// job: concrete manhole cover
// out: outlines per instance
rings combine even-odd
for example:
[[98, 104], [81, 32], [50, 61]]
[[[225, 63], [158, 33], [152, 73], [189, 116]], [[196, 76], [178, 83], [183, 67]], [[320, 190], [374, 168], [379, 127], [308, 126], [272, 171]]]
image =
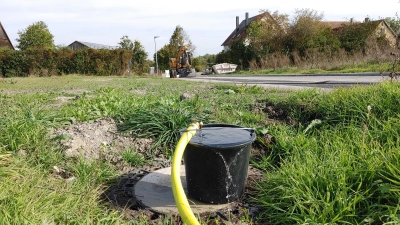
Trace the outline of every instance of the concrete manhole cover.
[[[172, 192], [171, 183], [171, 166], [166, 168], [160, 169], [148, 174], [141, 179], [134, 187], [133, 193], [137, 200], [147, 207], [149, 207], [156, 212], [173, 214], [177, 214], [179, 213], [174, 200]], [[205, 203], [192, 199], [189, 196], [188, 199], [189, 203], [194, 214], [198, 214], [206, 212], [211, 212], [219, 210], [228, 207], [230, 203], [226, 204], [211, 204]], [[186, 186], [185, 166], [181, 165], [181, 181], [186, 194], [188, 197]]]

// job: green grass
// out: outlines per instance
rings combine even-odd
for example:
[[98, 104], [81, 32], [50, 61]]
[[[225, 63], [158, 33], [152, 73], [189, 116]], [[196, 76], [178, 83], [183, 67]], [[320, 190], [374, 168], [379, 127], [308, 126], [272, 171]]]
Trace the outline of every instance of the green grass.
[[179, 130], [185, 128], [193, 121], [202, 121], [207, 122], [208, 115], [205, 113], [200, 114], [194, 112], [197, 111], [178, 102], [170, 100], [165, 101], [161, 101], [156, 104], [138, 108], [133, 112], [125, 116], [126, 120], [119, 125], [119, 130], [124, 133], [129, 133], [131, 136], [139, 138], [143, 137], [148, 138], [155, 138], [155, 141], [151, 150], [153, 151], [158, 148], [161, 148], [166, 155], [172, 156], [172, 150], [179, 138]]
[[[340, 224], [345, 223], [354, 224], [367, 223], [378, 224], [399, 222], [398, 206], [400, 202], [399, 175], [399, 168], [400, 129], [398, 101], [398, 84], [387, 83], [369, 87], [346, 89], [340, 89], [331, 93], [312, 97], [304, 98], [299, 93], [289, 97], [284, 105], [292, 114], [296, 118], [303, 123], [293, 127], [283, 129], [284, 133], [275, 130], [271, 132], [278, 140], [276, 145], [271, 148], [271, 159], [260, 164], [264, 165], [266, 181], [259, 183], [256, 202], [263, 206], [262, 218], [274, 224]], [[303, 132], [310, 121], [311, 115], [322, 120], [322, 126], [312, 128], [311, 132]]]
[[341, 66], [333, 67], [322, 69], [305, 69], [294, 67], [283, 68], [271, 69], [255, 71], [250, 70], [242, 71], [238, 71], [230, 75], [263, 75], [267, 74], [272, 75], [297, 74], [319, 74], [342, 73], [353, 73], [376, 72], [388, 72], [391, 67], [391, 63], [386, 62], [382, 63], [374, 62], [361, 62], [354, 64], [344, 64]]
[[143, 166], [146, 162], [145, 158], [142, 155], [130, 148], [129, 148], [122, 152], [122, 157], [126, 163], [127, 162], [129, 165], [134, 166]]
[[[122, 217], [116, 211], [110, 210], [99, 204], [99, 197], [103, 191], [103, 187], [99, 185], [88, 185], [91, 181], [74, 182], [69, 184], [63, 180], [54, 178], [51, 174], [37, 167], [28, 167], [21, 161], [14, 161], [6, 168], [2, 167], [1, 175], [0, 202], [0, 223], [3, 224], [111, 224], [123, 222]], [[79, 179], [83, 180], [84, 176], [78, 173]], [[92, 175], [98, 175], [97, 173]]]
[[[267, 154], [262, 157], [253, 157], [251, 163], [264, 171], [266, 179], [258, 182], [253, 201], [261, 207], [260, 223], [279, 224], [398, 224], [400, 219], [400, 137], [400, 85], [396, 83], [384, 83], [371, 86], [335, 90], [329, 93], [316, 90], [291, 91], [271, 89], [267, 90], [254, 86], [187, 82], [179, 79], [63, 76], [65, 77], [4, 79], [0, 84], [0, 171], [0, 224], [148, 224], [144, 217], [136, 221], [127, 221], [122, 213], [103, 200], [102, 195], [120, 175], [114, 166], [101, 157], [93, 161], [65, 156], [64, 151], [55, 141], [70, 138], [62, 135], [55, 138], [50, 136], [54, 129], [83, 121], [93, 121], [100, 118], [112, 117], [118, 124], [120, 134], [153, 139], [153, 145], [148, 152], [143, 153], [129, 148], [121, 153], [123, 160], [133, 166], [146, 165], [147, 159], [159, 155], [170, 156], [179, 137], [179, 130], [185, 128], [194, 120], [210, 123], [227, 123], [257, 128], [257, 146], [263, 147]], [[65, 169], [74, 178], [70, 183], [54, 175], [53, 166]], [[280, 119], [268, 114], [265, 107], [272, 107], [283, 112]], [[261, 137], [267, 133], [276, 140], [268, 144]], [[193, 94], [192, 99], [181, 99], [180, 95], [185, 92]], [[166, 215], [163, 224], [173, 224], [172, 218]], [[243, 217], [243, 221], [249, 221], [248, 217]]]

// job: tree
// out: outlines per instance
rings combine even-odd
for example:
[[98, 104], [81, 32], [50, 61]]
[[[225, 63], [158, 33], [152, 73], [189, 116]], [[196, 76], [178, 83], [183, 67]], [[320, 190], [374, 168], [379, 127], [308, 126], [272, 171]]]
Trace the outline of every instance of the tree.
[[133, 50], [134, 46], [133, 42], [131, 41], [127, 35], [125, 35], [119, 39], [122, 40], [118, 43], [119, 47], [120, 48], [128, 50]]
[[195, 46], [190, 39], [188, 34], [185, 31], [180, 25], [177, 25], [169, 41], [170, 49], [170, 57], [175, 57], [176, 55], [177, 49], [178, 51], [179, 46], [184, 46], [184, 45], [188, 46], [190, 52], [191, 51], [193, 54], [196, 48]]
[[18, 31], [19, 38], [16, 39], [17, 43], [18, 41], [17, 47], [21, 50], [26, 50], [27, 48], [34, 47], [53, 48], [55, 47], [53, 38], [55, 37], [50, 33], [50, 32], [47, 26], [43, 21], [39, 21], [30, 25], [25, 29], [21, 31]]
[[287, 31], [289, 27], [289, 16], [286, 14], [281, 14], [277, 11], [271, 14], [269, 10], [260, 10], [261, 18], [260, 20], [252, 22], [246, 31], [248, 41], [257, 59], [264, 57], [269, 54], [273, 52], [280, 51], [280, 52], [284, 50], [284, 39]]
[[120, 38], [120, 42], [118, 43], [119, 47], [120, 48], [128, 50], [133, 51], [132, 62], [132, 71], [133, 71], [139, 74], [143, 73], [145, 71], [145, 67], [147, 63], [146, 60], [148, 55], [144, 48], [142, 44], [137, 40], [132, 41], [127, 35], [124, 35], [124, 36]]
[[246, 45], [243, 41], [237, 40], [236, 41], [232, 41], [232, 42], [228, 51], [227, 52], [229, 60], [229, 62], [239, 65], [239, 68], [242, 70], [249, 67], [249, 63], [254, 57], [254, 53], [249, 45]]
[[[172, 49], [170, 45], [168, 44], [165, 45], [157, 51], [158, 67], [158, 69], [162, 71], [162, 70], [166, 70], [170, 68], [169, 63], [169, 58], [171, 58], [170, 54], [171, 54]], [[154, 59], [154, 63], [155, 61], [155, 53], [153, 57]], [[175, 55], [176, 55], [176, 51], [178, 50], [175, 50]], [[176, 57], [175, 56], [171, 56], [174, 57]]]
[[337, 38], [333, 33], [332, 29], [326, 25], [322, 23], [323, 17], [324, 17], [323, 13], [319, 13], [315, 10], [311, 9], [296, 9], [294, 18], [291, 22], [288, 33], [287, 42], [288, 47], [292, 52], [297, 51], [303, 56], [306, 50], [311, 49], [322, 51], [328, 50], [335, 49], [339, 47], [339, 42]]
[[[179, 46], [183, 46], [186, 45], [192, 53], [193, 54], [196, 48], [185, 31], [184, 30], [179, 24], [175, 29], [171, 37], [170, 36], [169, 44], [165, 45], [160, 49], [157, 52], [157, 57], [158, 65], [160, 70], [164, 70], [169, 69], [169, 58], [175, 58], [177, 54]], [[154, 54], [153, 58], [155, 59], [156, 55]]]
[[215, 63], [222, 63], [231, 62], [230, 59], [230, 54], [229, 50], [227, 51], [222, 50], [221, 52], [217, 53], [215, 60]]
[[145, 70], [146, 60], [148, 55], [143, 46], [138, 40], [135, 40], [133, 44], [133, 59], [132, 57], [134, 71], [138, 73], [143, 73]]
[[216, 63], [216, 56], [212, 54], [205, 54], [204, 56], [200, 56], [196, 57], [193, 58], [192, 65], [196, 70], [197, 71], [202, 71], [204, 68], [208, 68], [212, 66], [212, 65]]

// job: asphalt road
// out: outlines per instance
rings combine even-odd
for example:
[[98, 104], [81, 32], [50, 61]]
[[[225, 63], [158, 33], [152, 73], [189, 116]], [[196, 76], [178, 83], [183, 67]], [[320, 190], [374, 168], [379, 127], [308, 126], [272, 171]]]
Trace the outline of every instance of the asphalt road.
[[368, 85], [386, 80], [390, 80], [387, 73], [382, 74], [378, 73], [363, 73], [341, 74], [321, 74], [299, 75], [294, 74], [284, 75], [244, 75], [240, 76], [234, 75], [202, 75], [199, 73], [192, 74], [185, 78], [178, 78], [185, 80], [205, 82], [216, 82], [227, 83], [244, 84], [261, 86], [267, 88], [303, 89], [308, 88], [319, 88], [328, 90], [340, 87], [348, 87], [358, 85]]

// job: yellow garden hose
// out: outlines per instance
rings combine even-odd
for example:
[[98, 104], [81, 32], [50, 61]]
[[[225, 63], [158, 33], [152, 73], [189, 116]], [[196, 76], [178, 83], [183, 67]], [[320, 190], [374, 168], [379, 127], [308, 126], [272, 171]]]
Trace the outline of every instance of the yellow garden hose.
[[183, 222], [188, 225], [200, 225], [200, 224], [191, 209], [183, 188], [180, 177], [180, 169], [182, 157], [185, 149], [192, 137], [196, 134], [196, 130], [201, 128], [200, 123], [196, 122], [191, 124], [185, 132], [183, 132], [174, 152], [172, 165], [171, 176], [172, 188], [174, 199]]

